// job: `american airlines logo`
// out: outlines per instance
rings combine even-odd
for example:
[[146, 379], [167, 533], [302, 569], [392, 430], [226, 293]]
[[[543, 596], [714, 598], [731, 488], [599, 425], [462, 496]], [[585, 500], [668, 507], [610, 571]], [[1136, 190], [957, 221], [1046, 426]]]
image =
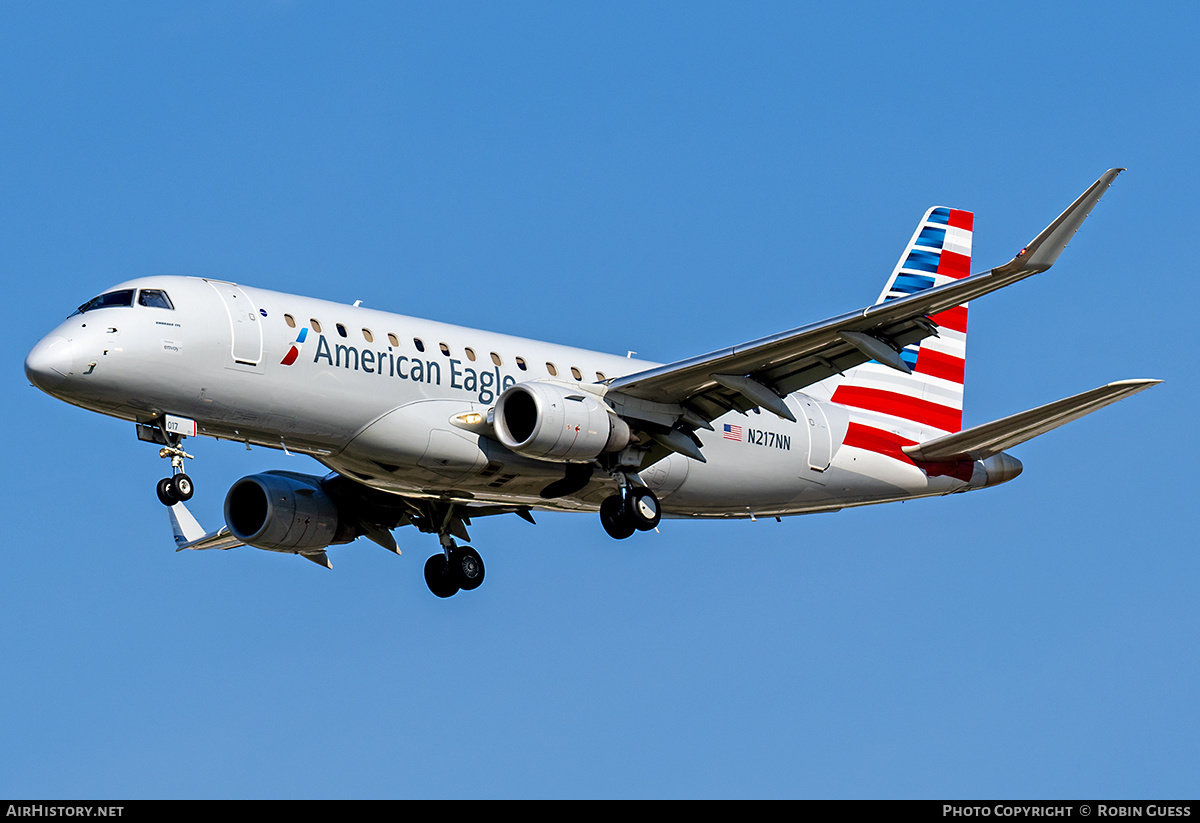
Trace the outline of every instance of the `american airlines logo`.
[[296, 340], [291, 346], [289, 350], [281, 361], [281, 365], [290, 366], [297, 360], [304, 342], [307, 336], [308, 331], [308, 327], [302, 327]]

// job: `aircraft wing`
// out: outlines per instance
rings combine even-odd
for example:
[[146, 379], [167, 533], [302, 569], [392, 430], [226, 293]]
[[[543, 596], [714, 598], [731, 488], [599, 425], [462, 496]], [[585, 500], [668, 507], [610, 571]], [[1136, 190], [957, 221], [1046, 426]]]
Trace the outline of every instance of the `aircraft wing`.
[[1134, 379], [1115, 382], [1061, 400], [919, 444], [903, 447], [903, 451], [915, 460], [922, 461], [983, 460], [1113, 403], [1144, 390], [1162, 381], [1152, 379]]
[[[466, 527], [471, 523], [470, 519], [512, 513], [531, 523], [535, 522], [527, 506], [454, 504], [404, 497], [387, 492], [370, 492], [395, 501], [397, 506], [408, 509], [408, 514], [401, 518], [393, 518], [383, 523], [364, 521], [359, 523], [361, 535], [398, 555], [401, 553], [390, 529], [411, 523], [423, 531], [436, 531], [439, 524], [445, 524], [452, 534], [465, 540], [470, 540]], [[227, 525], [207, 533], [183, 502], [178, 502], [167, 509], [177, 550], [226, 550], [246, 545], [231, 533]], [[325, 551], [298, 552], [301, 556], [327, 568], [332, 568]], [[353, 481], [337, 477], [361, 495], [363, 488]]]
[[745, 412], [758, 406], [789, 420], [792, 416], [780, 399], [799, 389], [873, 359], [907, 373], [908, 369], [898, 355], [904, 347], [937, 333], [937, 325], [930, 317], [1050, 268], [1109, 186], [1123, 169], [1110, 169], [1009, 262], [985, 272], [813, 324], [609, 381], [608, 396], [620, 414], [663, 422], [674, 412], [676, 421], [693, 428], [711, 428], [708, 422], [732, 410]]

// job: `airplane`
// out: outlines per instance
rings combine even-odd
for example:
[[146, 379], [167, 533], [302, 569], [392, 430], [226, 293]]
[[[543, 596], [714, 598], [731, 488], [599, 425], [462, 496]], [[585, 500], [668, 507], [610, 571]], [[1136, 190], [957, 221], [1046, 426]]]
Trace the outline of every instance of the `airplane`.
[[[972, 212], [944, 207], [926, 210], [876, 302], [857, 311], [665, 365], [410, 317], [199, 277], [151, 276], [120, 283], [89, 300], [36, 344], [24, 362], [32, 385], [75, 406], [134, 422], [138, 439], [159, 445], [173, 472], [156, 485], [180, 551], [242, 547], [295, 554], [331, 568], [326, 549], [364, 536], [399, 555], [392, 530], [407, 525], [438, 537], [442, 548], [424, 563], [426, 585], [440, 598], [479, 587], [486, 569], [467, 532], [477, 518], [512, 513], [534, 523], [533, 510], [598, 512], [603, 529], [616, 540], [656, 528], [666, 518], [774, 518], [987, 488], [1015, 479], [1023, 465], [1005, 450], [1160, 382], [1152, 379], [1122, 380], [971, 428], [961, 428], [968, 301], [1049, 269], [1122, 169], [1108, 170], [1008, 263], [971, 276]], [[225, 526], [207, 532], [185, 507], [195, 488], [185, 469], [185, 438], [204, 436], [312, 456], [329, 471], [322, 476], [275, 470], [244, 477], [231, 485], [224, 502]]]

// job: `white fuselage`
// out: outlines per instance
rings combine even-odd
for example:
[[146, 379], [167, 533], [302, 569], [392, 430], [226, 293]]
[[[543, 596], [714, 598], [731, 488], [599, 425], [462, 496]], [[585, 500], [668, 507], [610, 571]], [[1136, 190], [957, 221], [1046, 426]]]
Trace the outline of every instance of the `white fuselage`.
[[[166, 291], [174, 308], [133, 305], [91, 309], [60, 324], [31, 352], [26, 369], [40, 388], [75, 405], [143, 424], [169, 414], [195, 420], [199, 434], [309, 454], [331, 469], [368, 486], [409, 496], [566, 510], [595, 510], [616, 484], [601, 471], [581, 491], [547, 500], [539, 492], [564, 475], [564, 464], [516, 455], [493, 438], [455, 422], [459, 415], [476, 411], [484, 420], [505, 387], [531, 380], [560, 380], [602, 397], [604, 380], [651, 368], [653, 363], [325, 301], [198, 278], [150, 276], [112, 288]], [[843, 445], [854, 410], [829, 402], [829, 389], [819, 384], [785, 399], [797, 423], [766, 413], [730, 413], [699, 434], [707, 463], [675, 453], [641, 470], [641, 479], [659, 495], [666, 515], [742, 517], [801, 513], [967, 490], [988, 484], [981, 464], [967, 480], [928, 475], [916, 466], [870, 450]]]

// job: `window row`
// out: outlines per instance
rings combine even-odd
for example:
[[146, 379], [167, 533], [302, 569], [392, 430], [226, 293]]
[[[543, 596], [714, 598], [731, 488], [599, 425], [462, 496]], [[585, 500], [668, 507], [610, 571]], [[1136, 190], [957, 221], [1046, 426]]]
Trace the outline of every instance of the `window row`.
[[[529, 365], [524, 357], [514, 357], [515, 364], [520, 371], [528, 371]], [[375, 335], [370, 329], [362, 328], [361, 333], [364, 340], [368, 343], [375, 343]], [[477, 354], [472, 347], [464, 347], [463, 352], [467, 360], [473, 362], [477, 361]], [[549, 375], [558, 377], [559, 369], [554, 363], [547, 361], [544, 366]], [[425, 352], [427, 347], [421, 338], [415, 337], [411, 341], [418, 352]], [[495, 352], [490, 352], [490, 361], [497, 366], [504, 366], [502, 355]], [[322, 325], [316, 318], [310, 318], [309, 323], [312, 330], [318, 334], [322, 334]], [[397, 348], [401, 345], [397, 335], [390, 332], [385, 335], [390, 345]], [[336, 323], [335, 328], [338, 335], [343, 338], [348, 338], [349, 334], [343, 323]], [[575, 380], [584, 380], [582, 370], [572, 365], [569, 370]], [[451, 357], [451, 347], [442, 341], [437, 346], [445, 357]], [[284, 314], [285, 321], [290, 328], [297, 328], [297, 322], [291, 314]], [[595, 371], [596, 381], [603, 381], [607, 379], [603, 372]]]

